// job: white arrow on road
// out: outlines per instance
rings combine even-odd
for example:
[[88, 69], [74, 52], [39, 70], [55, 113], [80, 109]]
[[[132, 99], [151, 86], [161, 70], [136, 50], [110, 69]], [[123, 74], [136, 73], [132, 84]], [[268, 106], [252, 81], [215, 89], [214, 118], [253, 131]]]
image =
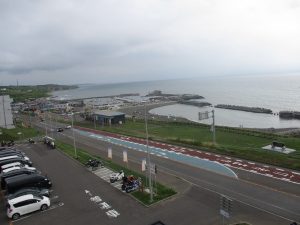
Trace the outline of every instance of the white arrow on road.
[[91, 192], [89, 190], [85, 190], [85, 193], [89, 195], [90, 196], [92, 196]]

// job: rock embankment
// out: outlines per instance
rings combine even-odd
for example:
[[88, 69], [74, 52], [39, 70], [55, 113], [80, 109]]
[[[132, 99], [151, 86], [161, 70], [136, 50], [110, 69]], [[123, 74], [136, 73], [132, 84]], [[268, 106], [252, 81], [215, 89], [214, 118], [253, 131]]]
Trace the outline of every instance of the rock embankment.
[[196, 94], [170, 94], [162, 93], [162, 91], [158, 90], [156, 90], [146, 95], [146, 97], [150, 97], [150, 99], [156, 99], [172, 101], [186, 101], [194, 99], [204, 99], [204, 97]]
[[279, 113], [279, 117], [283, 119], [300, 119], [300, 112], [296, 111], [280, 111]]
[[177, 102], [180, 104], [189, 105], [200, 107], [211, 106], [212, 104], [208, 102], [205, 102], [191, 101], [182, 100]]
[[233, 105], [231, 105], [219, 104], [214, 107], [216, 108], [220, 108], [233, 110], [244, 111], [248, 112], [259, 113], [272, 114], [272, 110], [264, 108], [256, 107], [239, 106]]

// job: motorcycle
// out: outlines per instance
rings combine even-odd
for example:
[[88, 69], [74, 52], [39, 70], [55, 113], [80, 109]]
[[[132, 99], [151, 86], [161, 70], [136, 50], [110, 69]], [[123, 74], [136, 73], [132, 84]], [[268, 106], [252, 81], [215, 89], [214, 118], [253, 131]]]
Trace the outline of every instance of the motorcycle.
[[28, 141], [30, 144], [34, 144], [35, 142], [33, 139], [29, 138]]
[[94, 170], [100, 166], [101, 167], [103, 167], [103, 163], [100, 161], [96, 159], [89, 159], [85, 164], [86, 167], [91, 167], [92, 169], [93, 170]]
[[11, 140], [11, 141], [7, 143], [8, 148], [9, 147], [14, 145], [15, 144], [13, 140]]

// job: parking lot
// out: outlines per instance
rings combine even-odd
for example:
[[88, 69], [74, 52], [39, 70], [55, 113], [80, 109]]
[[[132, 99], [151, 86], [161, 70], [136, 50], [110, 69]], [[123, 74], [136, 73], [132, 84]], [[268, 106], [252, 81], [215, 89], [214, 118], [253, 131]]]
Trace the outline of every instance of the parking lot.
[[[18, 220], [14, 221], [10, 221], [6, 215], [6, 210], [3, 204], [2, 205], [0, 216], [0, 224], [13, 224], [22, 225], [41, 224], [45, 225], [60, 224], [70, 224], [74, 225], [89, 224], [108, 224], [134, 224], [138, 225], [142, 224], [149, 225], [157, 221], [162, 221], [166, 224], [190, 224], [197, 216], [198, 208], [202, 207], [202, 214], [206, 216], [208, 220], [202, 224], [205, 224], [209, 221], [218, 221], [219, 217], [205, 204], [200, 201], [203, 195], [189, 195], [161, 203], [151, 207], [146, 207], [135, 200], [129, 195], [120, 191], [120, 182], [110, 184], [108, 177], [113, 172], [104, 167], [94, 171], [89, 170], [74, 160], [68, 157], [56, 149], [51, 149], [42, 144], [30, 144], [28, 143], [18, 147], [24, 151], [38, 169], [49, 177], [53, 183], [51, 197], [52, 206], [47, 210], [43, 212], [38, 211], [22, 217]], [[189, 212], [187, 217], [186, 209]]]
[[[99, 224], [99, 219], [105, 224], [122, 224], [122, 218], [133, 216], [126, 211], [122, 211], [121, 206], [125, 200], [127, 207], [133, 207], [137, 210], [143, 210], [143, 206], [136, 202], [129, 196], [127, 196], [118, 190], [111, 187], [110, 184], [96, 176], [84, 167], [75, 161], [70, 159], [59, 151], [48, 148], [44, 145], [40, 144], [25, 144], [20, 146], [33, 162], [35, 167], [42, 171], [42, 173], [47, 175], [53, 184], [51, 196], [51, 207], [47, 210], [43, 212], [36, 212], [25, 216], [20, 219], [12, 222], [15, 224], [36, 224], [36, 220], [44, 224], [54, 224], [54, 222], [58, 224]], [[6, 216], [1, 217], [1, 224], [10, 223]], [[5, 215], [5, 213], [1, 213], [1, 215]], [[5, 207], [2, 211], [5, 212]]]
[[[53, 185], [51, 189], [51, 206], [48, 210], [41, 212], [40, 211], [21, 217], [21, 219], [15, 221], [11, 221], [7, 218], [3, 198], [1, 198], [0, 217], [0, 224], [11, 224], [24, 225], [41, 224], [45, 225], [60, 224], [72, 225], [91, 224], [115, 224], [151, 225], [157, 221], [162, 221], [167, 225], [176, 225], [195, 224], [195, 220], [199, 224], [220, 224], [219, 207], [219, 196], [211, 192], [192, 186], [181, 194], [176, 196], [169, 200], [147, 207], [138, 202], [129, 195], [121, 191], [119, 182], [111, 184], [108, 179], [112, 171], [105, 168], [99, 168], [95, 171], [91, 171], [74, 160], [69, 158], [57, 149], [51, 149], [42, 143], [32, 144], [27, 143], [19, 146], [31, 160], [35, 166], [52, 181]], [[243, 221], [248, 213], [253, 214], [252, 210], [241, 204], [237, 204], [234, 209], [237, 216]], [[276, 219], [265, 215], [260, 212], [255, 212], [260, 215], [259, 224], [280, 224], [274, 223]]]

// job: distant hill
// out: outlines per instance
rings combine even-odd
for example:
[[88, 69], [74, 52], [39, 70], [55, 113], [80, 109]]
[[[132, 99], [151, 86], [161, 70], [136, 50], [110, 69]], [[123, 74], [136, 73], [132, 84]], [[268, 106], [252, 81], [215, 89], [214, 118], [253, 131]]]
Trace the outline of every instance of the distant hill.
[[55, 91], [66, 90], [78, 88], [78, 86], [74, 85], [64, 85], [50, 84], [46, 84], [44, 85], [35, 85], [9, 86], [0, 86], [0, 95], [10, 95], [11, 98], [13, 98], [14, 102], [23, 102], [27, 100], [33, 100], [39, 98], [46, 97], [50, 96], [49, 92]]

